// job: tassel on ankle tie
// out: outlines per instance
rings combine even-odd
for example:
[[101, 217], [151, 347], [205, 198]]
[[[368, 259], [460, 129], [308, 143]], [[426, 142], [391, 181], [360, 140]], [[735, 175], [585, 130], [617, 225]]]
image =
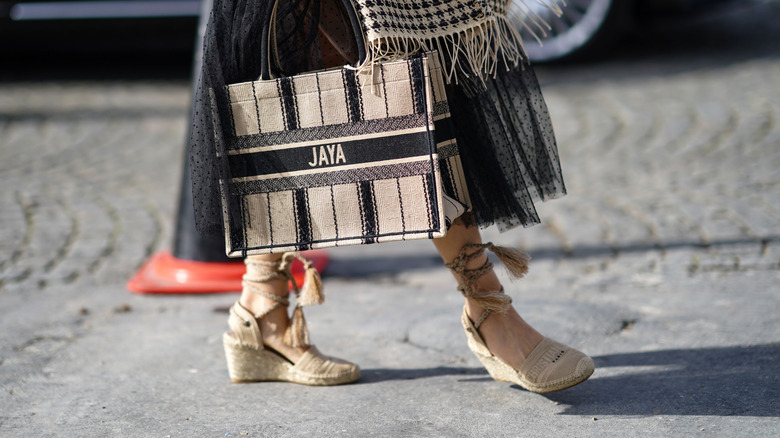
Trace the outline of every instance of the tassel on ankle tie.
[[[281, 259], [277, 262], [266, 262], [246, 259], [247, 266], [257, 266], [262, 268], [254, 275], [246, 274], [243, 280], [248, 281], [262, 282], [282, 278], [286, 279], [292, 284], [296, 299], [296, 306], [291, 316], [290, 323], [284, 336], [284, 342], [293, 347], [303, 347], [310, 346], [310, 339], [302, 307], [312, 305], [322, 304], [325, 300], [321, 278], [311, 262], [298, 252], [288, 252], [283, 254]], [[305, 275], [303, 284], [300, 288], [291, 272], [292, 264], [296, 259], [304, 263]]]
[[530, 260], [530, 256], [522, 251], [512, 248], [497, 246], [489, 242], [485, 244], [485, 248], [493, 252], [507, 269], [513, 279], [518, 279], [523, 277], [528, 271], [528, 264]]
[[[293, 312], [289, 325], [284, 338], [285, 342], [293, 347], [304, 347], [310, 345], [309, 334], [302, 307], [310, 305], [321, 304], [324, 302], [324, 294], [320, 277], [310, 261], [296, 252], [288, 252], [283, 254], [280, 265], [280, 270], [283, 271], [291, 283], [296, 297], [296, 307]], [[296, 258], [303, 263], [305, 270], [304, 283], [300, 288], [291, 272], [292, 263]]]
[[313, 266], [312, 262], [299, 255], [298, 257], [303, 263], [305, 271], [304, 281], [296, 301], [302, 306], [317, 305], [322, 304], [324, 301], [323, 287], [321, 278], [317, 270]]

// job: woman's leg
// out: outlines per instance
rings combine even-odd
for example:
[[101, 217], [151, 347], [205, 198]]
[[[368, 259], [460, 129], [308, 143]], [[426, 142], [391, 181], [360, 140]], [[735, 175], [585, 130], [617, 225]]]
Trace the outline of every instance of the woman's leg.
[[[488, 347], [494, 355], [515, 369], [519, 369], [525, 359], [544, 337], [521, 318], [513, 306], [505, 312], [492, 312], [489, 316], [479, 327], [479, 331]], [[468, 244], [483, 243], [477, 226], [466, 226], [460, 221], [455, 221], [445, 237], [433, 241], [444, 262], [449, 263], [458, 257], [464, 245]], [[489, 270], [475, 281], [473, 285], [474, 293], [501, 291], [501, 284], [493, 270]], [[472, 321], [476, 321], [485, 310], [478, 302], [470, 298], [465, 298], [466, 311]], [[485, 263], [488, 255], [484, 254], [466, 263], [466, 269], [477, 269]], [[462, 280], [458, 274], [453, 273], [460, 284]]]
[[[284, 342], [284, 335], [290, 323], [287, 306], [279, 306], [258, 320], [261, 330], [264, 344], [282, 354], [294, 364], [309, 347], [292, 347]], [[255, 315], [261, 315], [276, 304], [276, 301], [254, 292], [250, 288], [244, 287], [238, 302], [244, 307]], [[283, 298], [287, 297], [289, 293], [287, 278], [278, 278], [261, 282], [253, 282], [253, 286], [263, 292]], [[270, 254], [268, 255], [249, 256], [248, 259], [263, 262], [278, 262], [281, 258], [281, 254]], [[254, 274], [251, 262], [247, 267], [248, 274]]]

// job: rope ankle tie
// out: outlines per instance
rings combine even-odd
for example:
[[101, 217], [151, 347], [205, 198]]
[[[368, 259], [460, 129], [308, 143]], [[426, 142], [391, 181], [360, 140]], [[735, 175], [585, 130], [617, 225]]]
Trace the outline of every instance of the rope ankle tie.
[[[462, 247], [457, 257], [451, 262], [444, 265], [460, 276], [460, 281], [457, 289], [466, 297], [474, 300], [485, 309], [481, 316], [474, 324], [477, 329], [492, 312], [505, 313], [509, 308], [513, 299], [504, 293], [503, 286], [499, 291], [479, 292], [474, 291], [474, 283], [494, 267], [488, 258], [483, 265], [475, 269], [467, 269], [466, 265], [471, 261], [483, 255], [486, 249], [492, 251], [504, 265], [512, 278], [521, 278], [527, 273], [530, 256], [520, 251], [509, 248], [497, 246], [489, 242], [482, 244], [467, 244]], [[477, 248], [471, 254], [467, 251]]]
[[[324, 300], [322, 281], [316, 269], [310, 261], [297, 252], [285, 252], [278, 261], [270, 262], [245, 258], [247, 273], [243, 276], [242, 285], [247, 290], [274, 301], [274, 305], [255, 318], [260, 318], [281, 306], [288, 306], [290, 303], [288, 298], [268, 293], [259, 288], [256, 284], [279, 279], [285, 279], [292, 285], [296, 298], [296, 306], [284, 337], [284, 342], [293, 347], [305, 347], [310, 345], [309, 335], [302, 309], [303, 306], [322, 304]], [[296, 259], [302, 262], [305, 270], [305, 275], [303, 284], [300, 288], [291, 272], [292, 264]]]

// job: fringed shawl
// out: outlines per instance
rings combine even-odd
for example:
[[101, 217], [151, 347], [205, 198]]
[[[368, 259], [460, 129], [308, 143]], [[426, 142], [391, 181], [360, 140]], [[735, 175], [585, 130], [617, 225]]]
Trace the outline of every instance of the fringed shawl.
[[[458, 83], [473, 94], [485, 89], [484, 81], [487, 76], [494, 77], [499, 66], [508, 69], [516, 67], [525, 57], [522, 41], [516, 26], [521, 24], [534, 35], [538, 32], [544, 34], [549, 27], [524, 0], [516, 0], [518, 9], [522, 11], [523, 19], [511, 20], [507, 16], [511, 0], [353, 0], [356, 5], [366, 33], [368, 58], [363, 68], [369, 67], [377, 62], [404, 58], [421, 51], [439, 51], [448, 82]], [[531, 0], [559, 15], [561, 0]]]

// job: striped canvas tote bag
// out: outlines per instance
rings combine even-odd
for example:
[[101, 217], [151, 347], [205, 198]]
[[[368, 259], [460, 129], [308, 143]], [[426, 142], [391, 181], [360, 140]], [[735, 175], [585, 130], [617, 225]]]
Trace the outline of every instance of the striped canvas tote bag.
[[434, 52], [406, 60], [378, 63], [370, 70], [360, 71], [347, 67], [280, 78], [228, 85], [228, 91], [235, 135], [228, 139], [225, 161], [229, 177], [222, 182], [228, 255], [235, 256], [444, 236], [451, 220], [463, 213], [469, 200], [449, 116], [441, 69]]

